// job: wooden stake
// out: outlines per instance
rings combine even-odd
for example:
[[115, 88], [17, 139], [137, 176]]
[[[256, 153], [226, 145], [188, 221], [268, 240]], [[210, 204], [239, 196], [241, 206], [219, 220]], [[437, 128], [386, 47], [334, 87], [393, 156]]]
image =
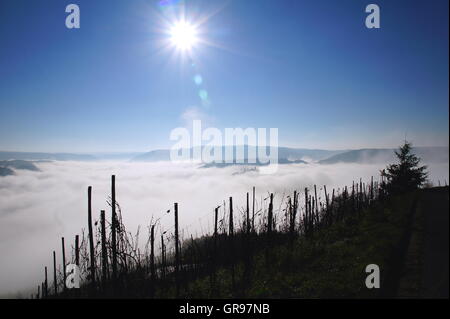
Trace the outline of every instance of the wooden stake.
[[100, 218], [101, 220], [101, 241], [102, 261], [102, 280], [103, 286], [105, 289], [107, 279], [108, 277], [108, 258], [106, 240], [106, 228], [105, 211], [101, 210]]
[[117, 245], [116, 234], [116, 230], [117, 224], [116, 226], [117, 221], [116, 210], [115, 186], [115, 175], [112, 175], [111, 182], [111, 199], [112, 217], [111, 226], [112, 230], [111, 230], [112, 252], [112, 275], [113, 285], [115, 285], [117, 278], [117, 250], [116, 243]]
[[55, 297], [57, 294], [57, 278], [56, 261], [56, 253], [57, 252], [53, 251], [53, 263], [54, 277], [53, 275], [54, 283], [54, 291]]
[[251, 227], [250, 223], [249, 208], [249, 194], [247, 191], [247, 199], [246, 216], [246, 222], [247, 234], [251, 233], [250, 232], [250, 225]]
[[165, 264], [166, 266], [165, 259], [165, 251], [164, 238], [162, 233], [161, 235], [161, 257], [162, 271], [162, 275], [164, 279], [165, 277]]
[[76, 235], [75, 238], [75, 262], [78, 267], [79, 265], [79, 235]]
[[271, 193], [270, 196], [270, 200], [268, 214], [268, 226], [267, 231], [268, 229], [268, 234], [270, 235], [272, 231], [273, 219], [273, 193]]
[[92, 222], [92, 209], [91, 205], [92, 195], [92, 188], [90, 185], [88, 188], [88, 230], [89, 234], [90, 254], [90, 264], [91, 278], [92, 286], [95, 287], [95, 257], [94, 244], [94, 240]]
[[65, 250], [65, 246], [64, 237], [62, 237], [62, 253], [63, 271], [63, 290], [66, 290], [66, 265]]
[[230, 207], [229, 216], [229, 236], [233, 236], [234, 232], [233, 217], [233, 210], [232, 197], [230, 197], [229, 200]]
[[176, 297], [180, 296], [179, 295], [179, 285], [180, 287], [179, 280], [179, 272], [180, 262], [179, 247], [179, 243], [178, 222], [178, 203], [174, 203], [175, 221], [175, 267], [176, 287]]
[[305, 211], [303, 221], [304, 226], [304, 230], [305, 234], [309, 232], [308, 223], [308, 190], [309, 189], [305, 188]]
[[314, 185], [315, 199], [316, 214], [318, 214], [318, 205], [319, 207], [318, 203], [319, 204], [318, 200], [317, 193], [316, 185]]
[[371, 180], [370, 193], [370, 201], [373, 201], [374, 197], [374, 191], [373, 193], [374, 185], [373, 176], [371, 176]]
[[150, 262], [150, 266], [151, 278], [153, 284], [155, 280], [155, 263], [154, 244], [154, 229], [155, 225], [152, 225], [151, 228], [151, 239], [150, 237], [151, 243]]
[[233, 206], [232, 197], [229, 197], [230, 212], [229, 215], [229, 230], [231, 257], [232, 262], [231, 263], [231, 271], [232, 289], [234, 295], [235, 287], [235, 280], [234, 259], [234, 234], [233, 213]]
[[290, 230], [292, 236], [295, 231], [295, 224], [297, 208], [297, 191], [294, 191], [294, 195], [293, 202], [290, 219]]
[[45, 286], [44, 284], [45, 288], [44, 286], [45, 290], [45, 297], [48, 297], [48, 283], [47, 272], [47, 268], [45, 265]]

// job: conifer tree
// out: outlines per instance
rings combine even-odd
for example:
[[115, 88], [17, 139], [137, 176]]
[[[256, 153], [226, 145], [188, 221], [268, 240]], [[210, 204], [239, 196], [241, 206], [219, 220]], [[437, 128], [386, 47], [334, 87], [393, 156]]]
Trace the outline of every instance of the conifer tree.
[[384, 187], [387, 193], [391, 195], [400, 194], [420, 188], [427, 180], [428, 174], [426, 170], [428, 166], [419, 166], [420, 160], [416, 155], [412, 153], [412, 144], [406, 141], [395, 153], [399, 162], [395, 164], [388, 165], [381, 173], [385, 180]]

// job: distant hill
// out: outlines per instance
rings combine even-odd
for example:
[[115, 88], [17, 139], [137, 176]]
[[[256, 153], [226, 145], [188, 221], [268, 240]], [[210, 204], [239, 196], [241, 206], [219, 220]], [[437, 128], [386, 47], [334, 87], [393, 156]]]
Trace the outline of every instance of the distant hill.
[[[360, 149], [358, 150], [352, 150], [337, 154], [318, 162], [322, 164], [351, 163], [363, 163], [367, 164], [382, 163], [388, 163], [395, 162], [395, 149]], [[450, 148], [446, 147], [414, 147], [413, 152], [425, 163], [448, 163], [449, 159], [448, 153]]]
[[[265, 166], [269, 164], [269, 163], [264, 164], [259, 162], [255, 163], [239, 163], [235, 162], [231, 163], [222, 163], [224, 162], [218, 163], [213, 163], [215, 162], [211, 163], [207, 163], [202, 165], [201, 167], [204, 168], [214, 167], [221, 168], [232, 166]], [[292, 160], [282, 159], [280, 160], [279, 160], [278, 164], [308, 164], [308, 162], [301, 160]]]
[[86, 154], [58, 153], [52, 153], [30, 152], [16, 152], [0, 151], [0, 160], [47, 160], [70, 161], [89, 161], [96, 160], [96, 157], [92, 155]]
[[95, 152], [95, 153], [90, 154], [95, 160], [106, 161], [127, 161], [133, 158], [142, 154], [144, 153], [142, 152], [115, 152], [99, 153]]
[[279, 160], [281, 163], [282, 159], [295, 160], [303, 160], [307, 162], [315, 161], [319, 161], [326, 158], [345, 152], [347, 150], [335, 150], [313, 149], [297, 148], [280, 147], [278, 148], [279, 156]]
[[[304, 163], [314, 161], [318, 161], [329, 157], [333, 155], [341, 153], [346, 151], [325, 150], [317, 149], [304, 149], [298, 148], [278, 147], [278, 161], [280, 164], [293, 163]], [[134, 162], [147, 162], [170, 161], [170, 150], [164, 149], [160, 149], [141, 154], [131, 159]], [[246, 146], [244, 148], [244, 162], [248, 162], [248, 150], [256, 149], [258, 152], [258, 148], [254, 146]], [[225, 150], [228, 149], [233, 148], [233, 154], [235, 154], [236, 150], [234, 146], [222, 147], [222, 154], [225, 154]], [[190, 148], [189, 151], [191, 155], [194, 148]]]
[[[385, 163], [395, 161], [394, 149], [382, 148], [384, 149], [375, 149], [371, 148], [352, 150], [332, 150], [278, 147], [278, 164], [303, 163], [307, 163], [316, 162], [322, 164], [349, 163]], [[110, 160], [119, 160], [135, 162], [149, 162], [170, 161], [170, 149], [159, 149], [143, 153], [134, 152], [120, 153], [98, 153], [86, 154], [64, 153], [22, 152], [16, 152], [0, 151], [0, 161], [11, 160], [38, 161], [56, 160], [57, 161], [87, 161]], [[414, 147], [414, 152], [422, 159], [424, 163], [449, 163], [449, 147]], [[248, 150], [259, 152], [256, 146], [246, 146], [244, 148], [244, 156], [242, 160], [248, 164]], [[236, 146], [227, 146], [222, 148], [222, 154], [231, 149], [236, 155]], [[192, 155], [194, 148], [191, 148], [187, 151]]]
[[14, 171], [9, 168], [5, 167], [1, 167], [0, 165], [0, 176], [5, 176], [14, 175]]
[[155, 150], [145, 153], [136, 156], [131, 159], [131, 161], [136, 162], [152, 162], [165, 161], [169, 161], [170, 159], [170, 150], [161, 149], [159, 150]]
[[0, 176], [5, 176], [14, 175], [14, 170], [12, 169], [26, 170], [35, 171], [39, 171], [38, 167], [35, 166], [32, 162], [21, 160], [9, 160], [5, 161], [0, 161]]
[[35, 171], [39, 171], [39, 170], [32, 162], [21, 160], [8, 160], [6, 161], [0, 161], [0, 167], [11, 167], [15, 169], [21, 169]]

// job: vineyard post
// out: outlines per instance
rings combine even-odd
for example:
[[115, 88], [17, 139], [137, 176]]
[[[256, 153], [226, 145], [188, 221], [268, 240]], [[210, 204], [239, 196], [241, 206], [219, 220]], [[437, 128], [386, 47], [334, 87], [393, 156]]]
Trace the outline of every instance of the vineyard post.
[[333, 224], [333, 215], [335, 199], [335, 190], [333, 187], [331, 195], [330, 208], [330, 225]]
[[292, 237], [295, 231], [295, 224], [297, 208], [297, 191], [294, 191], [293, 205], [291, 213], [290, 224], [290, 232]]
[[161, 239], [161, 256], [162, 276], [165, 280], [165, 251], [164, 238], [162, 230]]
[[308, 190], [309, 189], [305, 188], [305, 211], [303, 220], [304, 228], [304, 233], [307, 234], [309, 229], [308, 228]]
[[113, 285], [115, 286], [117, 278], [117, 250], [116, 243], [117, 245], [116, 234], [116, 227], [117, 227], [116, 223], [117, 219], [116, 214], [116, 210], [115, 187], [115, 175], [112, 175], [111, 182], [111, 202], [112, 214], [111, 227], [112, 255], [112, 275]]
[[270, 199], [268, 215], [268, 226], [267, 230], [269, 235], [270, 235], [272, 231], [273, 219], [273, 193], [270, 194]]
[[247, 191], [247, 199], [246, 216], [246, 220], [247, 236], [250, 232], [250, 224], [249, 207], [249, 194]]
[[295, 233], [295, 225], [296, 219], [298, 208], [298, 194], [296, 190], [294, 192], [294, 200], [293, 215], [293, 230]]
[[107, 265], [108, 257], [107, 253], [106, 238], [106, 230], [105, 211], [101, 209], [101, 215], [100, 213], [101, 221], [101, 241], [102, 261], [102, 280], [104, 288], [106, 287], [107, 275], [108, 270]]
[[214, 276], [214, 287], [215, 285], [215, 271], [217, 260], [217, 246], [218, 228], [218, 213], [219, 207], [217, 207], [215, 208], [215, 212], [214, 231], [214, 254], [213, 252], [214, 258], [213, 264], [214, 270], [213, 268]]
[[178, 203], [174, 203], [175, 219], [175, 270], [176, 290], [176, 295], [178, 298], [179, 294], [179, 270], [180, 262], [179, 249], [179, 245], [178, 220]]
[[152, 297], [154, 297], [155, 289], [155, 263], [154, 244], [155, 239], [154, 236], [154, 229], [155, 225], [152, 225], [151, 228], [151, 233], [150, 240], [151, 244], [150, 259], [150, 264], [151, 284], [151, 293]]
[[359, 186], [360, 194], [360, 199], [361, 197], [360, 201], [362, 202], [363, 198], [363, 187], [362, 178], [360, 178], [360, 188]]
[[44, 286], [45, 290], [45, 296], [47, 299], [48, 295], [48, 283], [47, 270], [47, 266], [45, 266], [45, 286], [44, 284], [45, 288]]
[[255, 218], [255, 187], [253, 187], [253, 195], [252, 216], [252, 228], [255, 233], [255, 224], [254, 226]]
[[356, 208], [356, 212], [358, 212], [359, 208], [359, 183], [360, 182], [356, 181], [355, 186], [355, 202], [356, 202], [355, 206]]
[[151, 228], [151, 239], [150, 237], [151, 243], [150, 268], [152, 284], [154, 284], [155, 278], [155, 263], [154, 244], [154, 229], [155, 225], [152, 225]]
[[229, 197], [230, 212], [229, 215], [229, 235], [230, 239], [231, 257], [232, 261], [231, 262], [231, 270], [232, 288], [234, 294], [235, 288], [235, 280], [234, 259], [234, 235], [233, 214], [233, 206], [232, 197]]
[[217, 245], [217, 241], [218, 225], [218, 208], [220, 207], [216, 207], [215, 210], [215, 214], [214, 231], [214, 248], [216, 251]]
[[312, 220], [312, 229], [314, 228], [314, 224], [316, 216], [315, 209], [316, 205], [315, 201], [315, 197], [312, 197], [312, 211], [311, 209], [312, 215], [311, 214]]
[[308, 232], [313, 232], [313, 216], [312, 199], [312, 195], [309, 195], [308, 198]]
[[216, 291], [216, 273], [217, 251], [217, 234], [218, 230], [217, 226], [218, 222], [218, 211], [219, 207], [214, 208], [214, 224], [213, 241], [213, 245], [211, 255], [211, 259], [210, 280], [210, 287], [211, 295], [214, 295]]
[[353, 180], [352, 187], [352, 196], [351, 194], [352, 200], [352, 210], [354, 213], [355, 209], [355, 184]]
[[229, 200], [230, 205], [229, 218], [229, 236], [232, 237], [234, 232], [233, 217], [233, 212], [232, 197], [230, 197]]
[[371, 180], [370, 193], [370, 201], [373, 201], [374, 197], [373, 187], [374, 188], [373, 176], [371, 176]]
[[364, 205], [366, 205], [367, 201], [367, 196], [366, 187], [367, 187], [366, 183], [363, 183], [363, 193]]
[[344, 203], [343, 205], [344, 207], [341, 211], [341, 216], [342, 214], [341, 218], [343, 218], [344, 214], [344, 212], [348, 210], [348, 189], [346, 185], [344, 188], [344, 194], [342, 195], [343, 199], [342, 197]]
[[63, 271], [63, 290], [66, 290], [66, 266], [65, 249], [65, 244], [64, 237], [62, 237], [62, 253]]
[[53, 275], [54, 283], [54, 291], [55, 297], [57, 294], [57, 278], [56, 261], [56, 253], [57, 252], [53, 251], [53, 269], [54, 277]]
[[92, 287], [95, 287], [95, 259], [94, 244], [94, 240], [92, 222], [92, 207], [91, 203], [92, 199], [92, 188], [90, 185], [88, 188], [88, 229], [89, 233], [90, 255], [90, 265], [91, 275]]
[[288, 220], [289, 234], [291, 237], [292, 233], [292, 230], [291, 225], [292, 227], [293, 213], [293, 208], [292, 197], [291, 199], [288, 195], [288, 207], [286, 210], [286, 220], [288, 217]]
[[[219, 207], [216, 207], [215, 209], [215, 213], [214, 230], [214, 267], [216, 266], [217, 258], [217, 246], [218, 228], [218, 213]], [[215, 269], [214, 270], [215, 272]]]
[[318, 209], [319, 205], [317, 193], [316, 185], [314, 185], [315, 199], [315, 205], [316, 209], [315, 210], [317, 216], [318, 213]]
[[76, 235], [75, 238], [75, 262], [78, 267], [79, 265], [79, 235]]
[[325, 203], [326, 219], [326, 224], [329, 225], [329, 199], [326, 187], [324, 184]]

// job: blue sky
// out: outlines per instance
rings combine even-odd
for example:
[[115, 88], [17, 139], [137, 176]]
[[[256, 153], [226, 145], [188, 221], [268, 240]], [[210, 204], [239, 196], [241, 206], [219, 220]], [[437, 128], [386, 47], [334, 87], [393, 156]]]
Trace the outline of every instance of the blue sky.
[[[0, 8], [0, 150], [63, 152], [143, 151], [172, 146], [169, 136], [171, 129], [187, 125], [191, 118], [201, 118], [205, 126], [224, 127], [278, 127], [280, 145], [329, 149], [397, 146], [406, 136], [417, 145], [448, 145], [448, 1], [317, 0], [313, 1], [288, 0], [226, 1], [197, 0], [173, 1], [171, 5], [161, 6], [157, 0], [64, 1], [60, 0], [1, 0]], [[161, 49], [161, 44], [169, 42], [166, 23], [183, 10], [192, 22], [205, 21], [198, 29], [204, 42], [195, 46], [191, 58], [175, 54], [172, 48]], [[374, 2], [381, 7], [381, 29], [366, 29], [365, 24], [365, 6]], [[78, 4], [81, 11], [81, 28], [69, 30], [65, 26], [65, 6], [70, 3]], [[207, 91], [209, 103], [202, 103], [198, 90]], [[196, 74], [202, 77], [201, 86], [194, 82]]]

